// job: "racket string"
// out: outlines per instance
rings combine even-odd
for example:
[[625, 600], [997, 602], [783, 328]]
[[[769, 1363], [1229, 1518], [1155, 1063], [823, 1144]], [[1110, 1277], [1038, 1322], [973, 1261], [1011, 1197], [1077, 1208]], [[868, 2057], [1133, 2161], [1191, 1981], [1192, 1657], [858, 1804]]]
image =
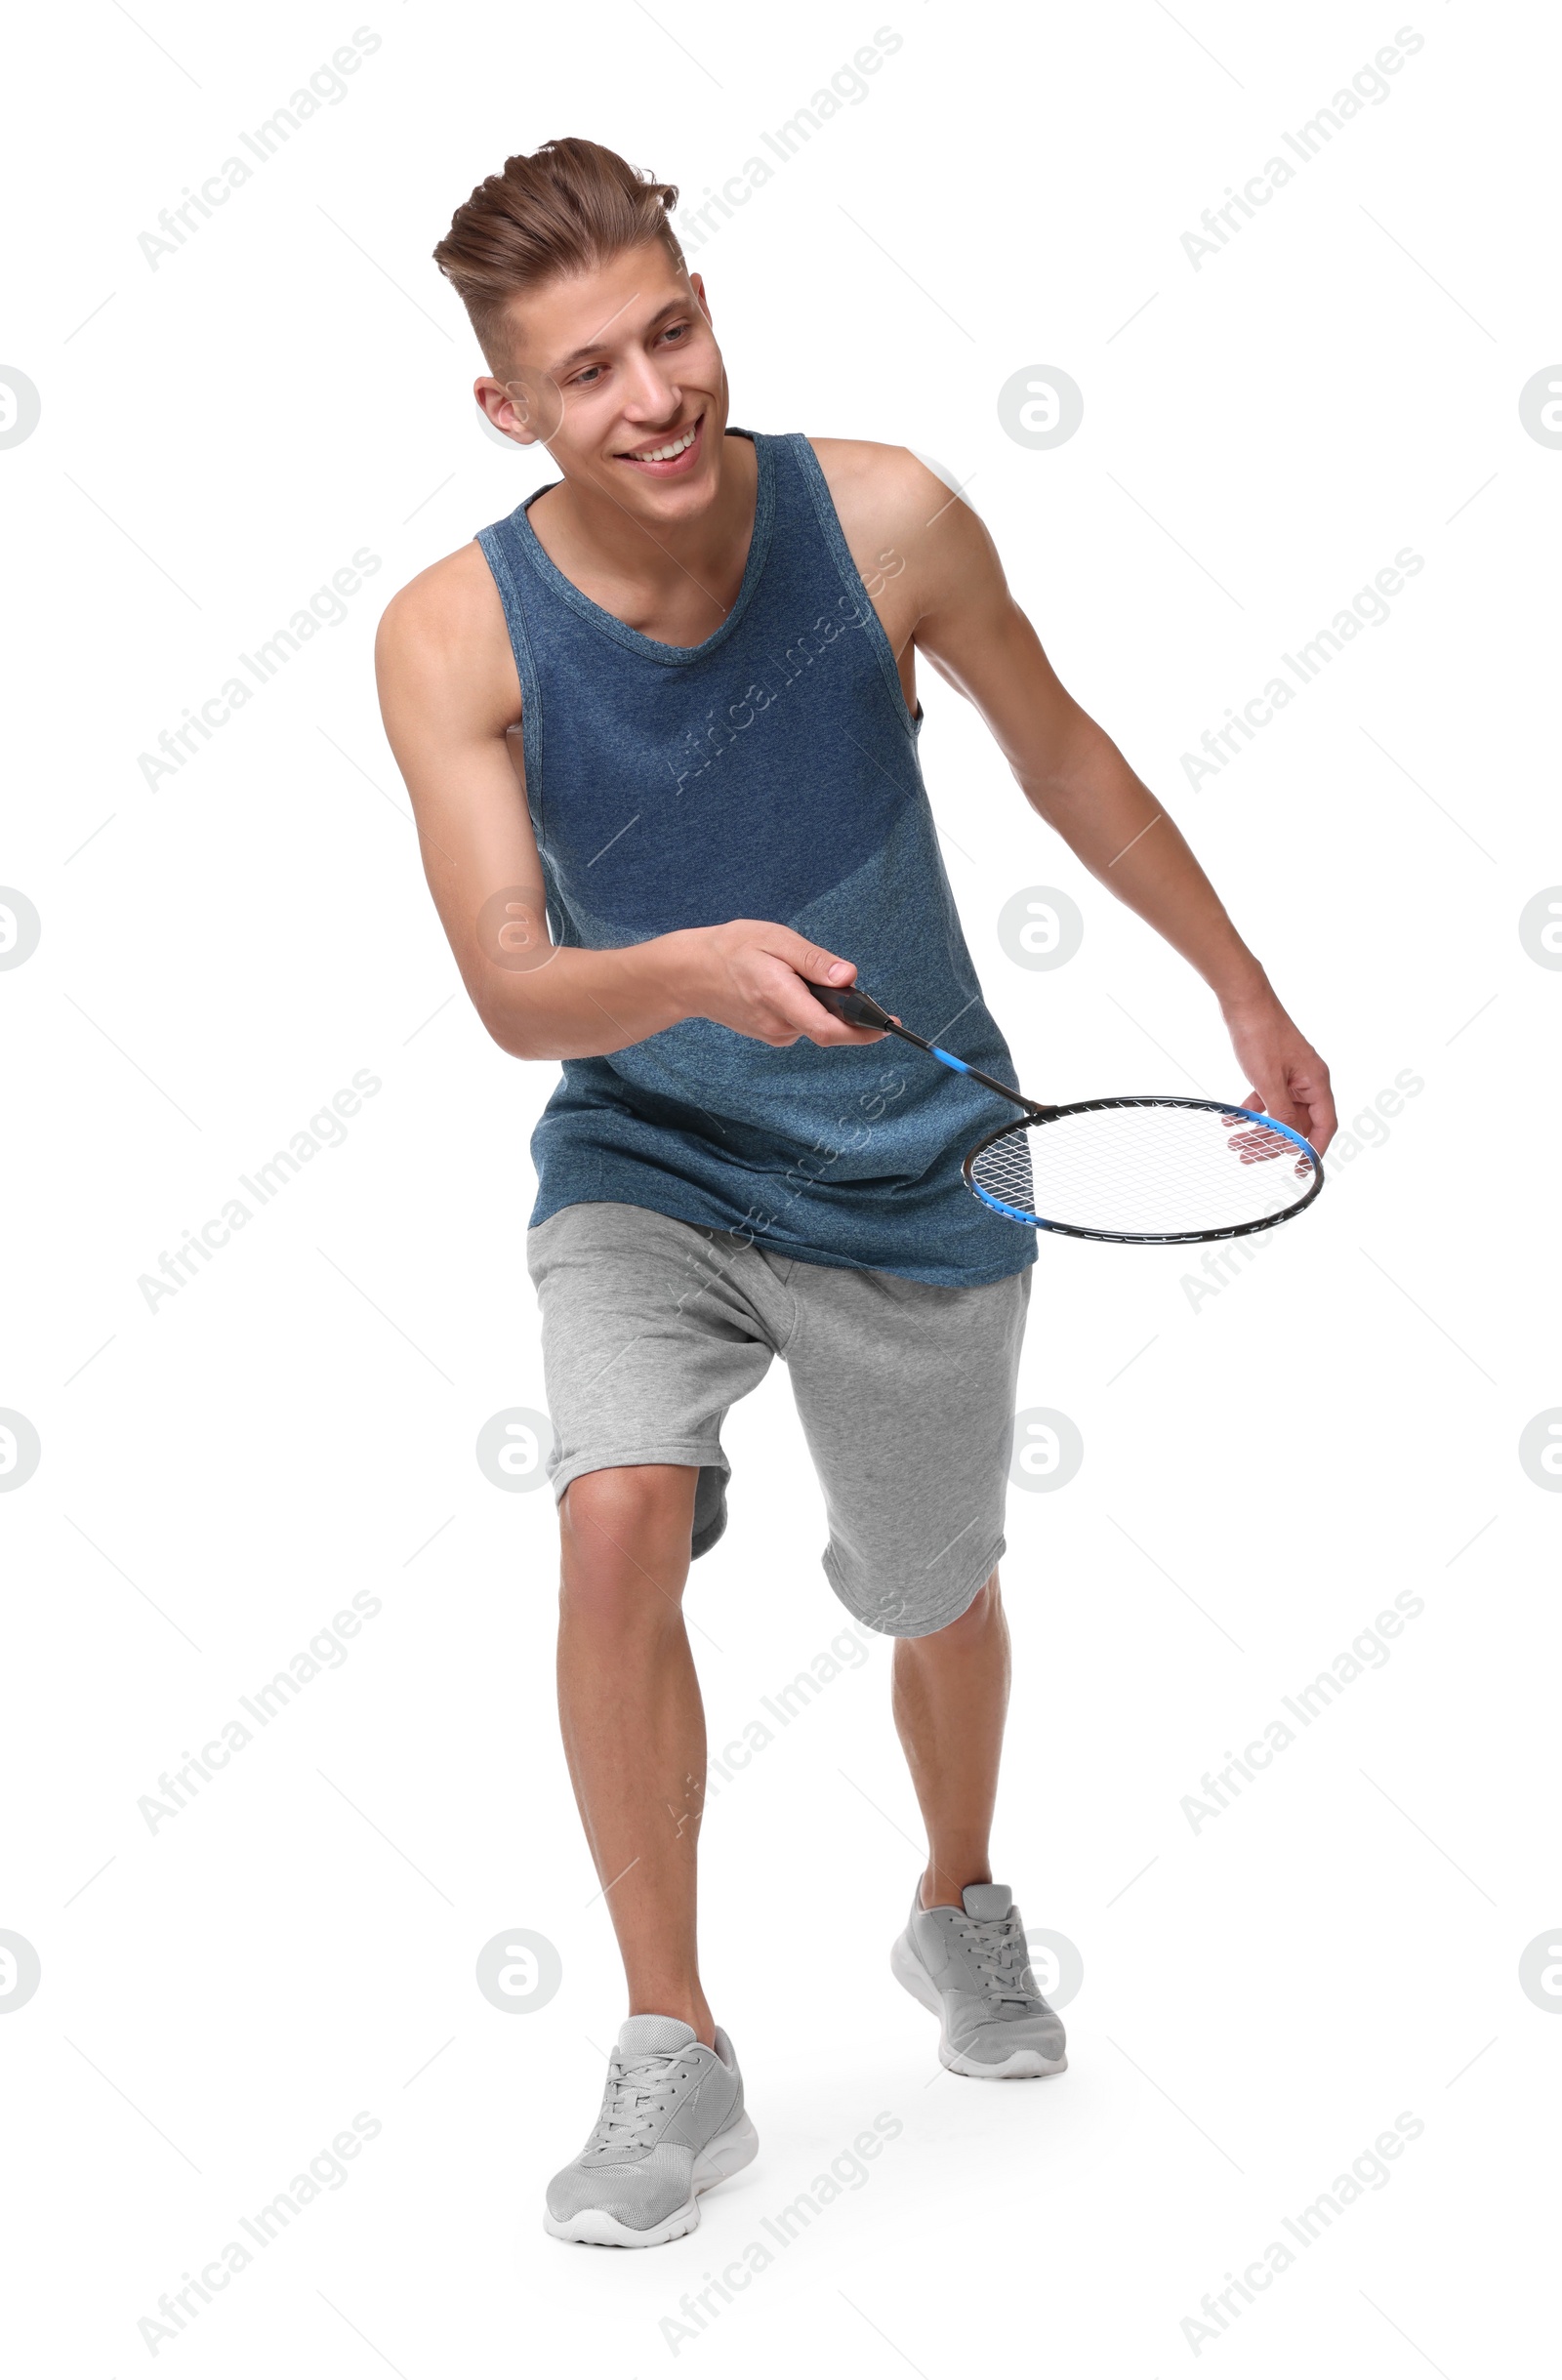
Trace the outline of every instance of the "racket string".
[[1149, 1236], [1214, 1231], [1280, 1218], [1303, 1202], [1317, 1182], [1315, 1163], [1296, 1143], [1243, 1110], [1223, 1110], [1149, 1101], [1089, 1109], [1012, 1127], [967, 1160], [971, 1185], [1003, 1205], [1040, 1222], [1108, 1233]]

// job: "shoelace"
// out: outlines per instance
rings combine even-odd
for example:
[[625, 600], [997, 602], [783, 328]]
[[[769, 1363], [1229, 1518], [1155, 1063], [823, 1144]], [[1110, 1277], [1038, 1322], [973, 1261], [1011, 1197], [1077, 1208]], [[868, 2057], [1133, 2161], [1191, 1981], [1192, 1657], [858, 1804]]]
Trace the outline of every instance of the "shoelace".
[[1023, 1983], [1029, 1960], [1028, 1947], [1012, 1911], [1003, 1919], [974, 1919], [962, 1915], [956, 1922], [988, 1997], [1029, 2005], [1039, 1996]]
[[655, 2120], [666, 2112], [668, 2094], [683, 2073], [679, 2054], [649, 2052], [629, 2061], [616, 2053], [610, 2063], [606, 2095], [598, 2121], [586, 2154], [605, 2154], [645, 2145], [653, 2138]]

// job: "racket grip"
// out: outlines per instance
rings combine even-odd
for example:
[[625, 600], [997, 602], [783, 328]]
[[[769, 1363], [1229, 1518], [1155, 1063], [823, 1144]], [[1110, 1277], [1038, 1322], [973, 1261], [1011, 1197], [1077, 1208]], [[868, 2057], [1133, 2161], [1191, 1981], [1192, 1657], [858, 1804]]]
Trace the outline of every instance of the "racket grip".
[[821, 1004], [843, 1021], [859, 1027], [892, 1029], [893, 1021], [888, 1014], [871, 996], [857, 986], [834, 987], [808, 982], [807, 987]]

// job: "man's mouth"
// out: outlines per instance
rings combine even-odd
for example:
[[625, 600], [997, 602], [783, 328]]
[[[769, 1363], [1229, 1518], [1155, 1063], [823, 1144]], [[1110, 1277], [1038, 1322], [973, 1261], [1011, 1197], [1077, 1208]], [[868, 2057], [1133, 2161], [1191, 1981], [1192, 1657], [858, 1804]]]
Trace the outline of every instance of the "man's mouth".
[[699, 458], [702, 445], [701, 435], [705, 417], [702, 413], [682, 431], [664, 438], [659, 443], [637, 451], [621, 453], [615, 458], [652, 476], [666, 477], [691, 470]]

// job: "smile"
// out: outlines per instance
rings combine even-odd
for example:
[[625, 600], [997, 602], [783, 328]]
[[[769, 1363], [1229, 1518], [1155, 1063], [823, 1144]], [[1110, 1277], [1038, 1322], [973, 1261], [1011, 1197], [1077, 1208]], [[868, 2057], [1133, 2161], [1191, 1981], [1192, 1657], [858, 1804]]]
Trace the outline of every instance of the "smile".
[[704, 420], [703, 414], [681, 433], [658, 446], [640, 452], [620, 454], [615, 459], [661, 476], [691, 468]]

